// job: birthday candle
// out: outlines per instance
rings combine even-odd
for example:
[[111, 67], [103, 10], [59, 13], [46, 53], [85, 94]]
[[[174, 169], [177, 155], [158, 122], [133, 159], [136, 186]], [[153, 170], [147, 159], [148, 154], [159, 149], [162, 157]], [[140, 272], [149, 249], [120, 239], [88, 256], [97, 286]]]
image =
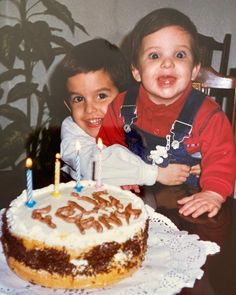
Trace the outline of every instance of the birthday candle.
[[59, 190], [60, 176], [60, 159], [61, 157], [59, 153], [57, 153], [55, 157], [56, 157], [55, 163], [54, 180], [54, 188], [53, 195], [54, 197], [58, 197], [60, 194]]
[[101, 185], [101, 181], [102, 165], [102, 152], [103, 146], [102, 139], [100, 138], [98, 138], [98, 141], [97, 146], [99, 150], [98, 158], [97, 163], [97, 178], [96, 187], [99, 188], [103, 185]]
[[27, 158], [26, 163], [26, 185], [27, 199], [26, 203], [25, 203], [27, 207], [32, 208], [36, 203], [37, 202], [32, 199], [33, 192], [33, 188], [32, 171], [32, 160], [31, 158]]
[[80, 183], [81, 178], [80, 175], [80, 156], [79, 152], [80, 148], [80, 144], [77, 140], [76, 145], [76, 156], [75, 160], [76, 170], [76, 186], [75, 188], [77, 192], [80, 192], [81, 191], [83, 187]]

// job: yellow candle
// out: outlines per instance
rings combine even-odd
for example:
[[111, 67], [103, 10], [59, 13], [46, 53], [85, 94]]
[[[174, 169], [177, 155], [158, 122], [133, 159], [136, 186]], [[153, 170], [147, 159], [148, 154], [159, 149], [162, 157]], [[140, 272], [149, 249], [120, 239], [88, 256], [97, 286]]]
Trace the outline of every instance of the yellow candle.
[[55, 164], [54, 181], [54, 188], [53, 195], [54, 197], [58, 197], [60, 194], [59, 190], [60, 176], [60, 164], [61, 166], [60, 159], [61, 157], [59, 153], [57, 153], [56, 156]]

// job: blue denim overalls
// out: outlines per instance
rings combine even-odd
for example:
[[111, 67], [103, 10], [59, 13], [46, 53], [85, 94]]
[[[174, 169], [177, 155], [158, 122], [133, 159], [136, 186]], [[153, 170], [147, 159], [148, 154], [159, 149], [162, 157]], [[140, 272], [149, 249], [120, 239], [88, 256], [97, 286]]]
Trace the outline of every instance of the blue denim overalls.
[[[146, 132], [133, 124], [137, 121], [136, 104], [136, 100], [138, 96], [139, 86], [135, 86], [127, 91], [124, 101], [124, 103], [121, 108], [121, 115], [123, 118], [126, 143], [131, 151], [139, 156], [147, 163], [152, 164], [156, 164], [161, 167], [165, 167], [170, 163], [187, 164], [185, 165], [193, 166], [200, 163], [201, 157], [200, 153], [191, 156], [187, 151], [183, 142], [185, 138], [190, 136], [192, 129], [192, 124], [196, 115], [206, 96], [201, 92], [194, 89], [191, 91], [182, 109], [178, 118], [174, 122], [169, 134], [165, 138]], [[159, 148], [160, 146], [164, 149], [166, 154], [161, 159], [162, 163], [154, 162], [151, 153]], [[195, 186], [198, 186], [198, 178], [194, 175], [190, 174], [185, 183]]]

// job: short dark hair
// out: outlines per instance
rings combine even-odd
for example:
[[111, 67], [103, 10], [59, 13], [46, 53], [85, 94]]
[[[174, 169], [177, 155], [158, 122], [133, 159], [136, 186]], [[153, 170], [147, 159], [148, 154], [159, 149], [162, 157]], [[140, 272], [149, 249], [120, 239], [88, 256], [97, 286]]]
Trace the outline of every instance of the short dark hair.
[[108, 73], [115, 87], [117, 87], [118, 91], [121, 92], [127, 89], [133, 80], [130, 65], [121, 51], [117, 46], [102, 38], [97, 38], [77, 45], [73, 47], [71, 51], [64, 57], [60, 64], [60, 71], [66, 84], [67, 79], [77, 74], [82, 73], [94, 72], [98, 70], [103, 70]]
[[131, 64], [137, 66], [138, 58], [139, 53], [142, 41], [144, 37], [161, 29], [170, 26], [179, 26], [191, 36], [191, 42], [194, 64], [199, 64], [200, 59], [197, 28], [188, 16], [177, 10], [172, 8], [162, 8], [153, 11], [144, 17], [136, 24], [134, 28], [131, 32], [126, 41], [129, 47], [128, 49], [131, 61]]

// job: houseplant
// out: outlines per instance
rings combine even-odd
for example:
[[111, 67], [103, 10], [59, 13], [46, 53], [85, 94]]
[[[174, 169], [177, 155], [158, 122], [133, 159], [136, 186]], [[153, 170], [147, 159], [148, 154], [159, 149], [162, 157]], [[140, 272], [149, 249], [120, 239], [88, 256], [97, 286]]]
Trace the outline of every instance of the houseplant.
[[[50, 98], [50, 92], [47, 83], [41, 85], [39, 81], [38, 66], [46, 73], [50, 68], [55, 60], [56, 56], [65, 54], [73, 45], [63, 37], [63, 30], [60, 25], [68, 27], [72, 34], [78, 29], [87, 35], [86, 29], [79, 23], [74, 20], [70, 11], [66, 6], [55, 0], [1, 0], [0, 5], [12, 5], [14, 15], [10, 15], [0, 14], [0, 18], [4, 18], [12, 23], [5, 25], [0, 28], [0, 62], [2, 65], [0, 75], [0, 95], [2, 102], [4, 97], [6, 102], [0, 104], [0, 116], [9, 122], [4, 127], [0, 125], [0, 136], [1, 140], [0, 151], [0, 170], [9, 169], [13, 170], [22, 167], [25, 157], [22, 157], [25, 153], [35, 158], [36, 165], [40, 165], [37, 161], [38, 154], [41, 150], [40, 145], [47, 140], [43, 137], [50, 125], [51, 117], [48, 101]], [[37, 115], [32, 114], [32, 103], [37, 104]], [[26, 107], [24, 111], [19, 108], [18, 104], [24, 100]], [[6, 83], [11, 81], [13, 84], [12, 88], [6, 90]], [[46, 21], [40, 19], [46, 16], [51, 16]], [[55, 20], [58, 25], [55, 28]]]

